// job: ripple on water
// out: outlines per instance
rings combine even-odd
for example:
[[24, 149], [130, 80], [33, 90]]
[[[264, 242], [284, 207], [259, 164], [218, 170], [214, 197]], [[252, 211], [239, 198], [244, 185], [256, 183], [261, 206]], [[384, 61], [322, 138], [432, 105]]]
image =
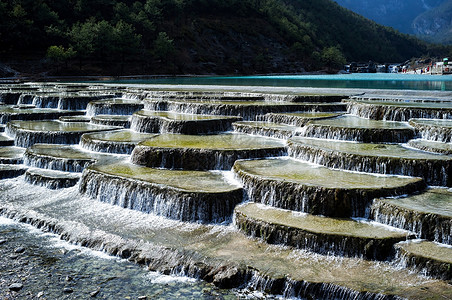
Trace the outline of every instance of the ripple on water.
[[[15, 299], [27, 296], [36, 297], [40, 294], [47, 299], [85, 299], [93, 295], [100, 299], [124, 299], [128, 297], [135, 299], [142, 296], [152, 299], [236, 299], [235, 294], [230, 291], [220, 290], [204, 282], [189, 278], [171, 275], [165, 275], [155, 272], [150, 272], [142, 267], [124, 260], [109, 256], [104, 253], [73, 245], [63, 241], [53, 234], [45, 234], [31, 226], [21, 224], [0, 216], [0, 232], [2, 239], [7, 241], [0, 246], [0, 267], [1, 271], [0, 288], [0, 299]], [[15, 282], [21, 282], [24, 287], [18, 292], [10, 292], [8, 286]], [[26, 248], [25, 252], [19, 255], [13, 253], [18, 246]], [[64, 293], [64, 288], [71, 289], [72, 293]], [[14, 254], [17, 258], [11, 259]]]

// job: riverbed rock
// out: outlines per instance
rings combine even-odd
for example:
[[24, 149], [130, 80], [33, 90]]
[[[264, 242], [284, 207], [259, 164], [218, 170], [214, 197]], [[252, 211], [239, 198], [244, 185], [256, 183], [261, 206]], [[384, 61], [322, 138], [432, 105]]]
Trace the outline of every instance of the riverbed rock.
[[16, 292], [20, 291], [23, 287], [24, 287], [22, 283], [14, 283], [8, 286], [9, 290]]

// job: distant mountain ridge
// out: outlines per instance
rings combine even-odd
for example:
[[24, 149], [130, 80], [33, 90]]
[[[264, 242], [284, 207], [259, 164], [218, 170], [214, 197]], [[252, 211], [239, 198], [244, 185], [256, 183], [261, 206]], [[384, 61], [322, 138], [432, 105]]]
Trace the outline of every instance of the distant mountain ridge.
[[414, 34], [422, 38], [432, 42], [451, 43], [452, 41], [451, 25], [452, 13], [452, 0], [335, 0], [338, 4], [351, 10], [382, 25], [393, 27], [403, 33]]
[[446, 44], [452, 44], [452, 0], [447, 0], [439, 6], [427, 11], [420, 15], [413, 21], [412, 25], [414, 30], [417, 35], [423, 37], [429, 41], [438, 42]]

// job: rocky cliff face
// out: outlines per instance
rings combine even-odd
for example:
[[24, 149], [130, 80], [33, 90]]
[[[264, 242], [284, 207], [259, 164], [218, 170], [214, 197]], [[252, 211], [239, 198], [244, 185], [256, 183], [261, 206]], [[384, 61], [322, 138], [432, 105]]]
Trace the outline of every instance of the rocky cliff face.
[[452, 16], [452, 0], [336, 0], [337, 3], [355, 12], [384, 25], [392, 27], [404, 33], [415, 34], [430, 40], [444, 42], [443, 38], [435, 36], [450, 31]]
[[441, 5], [426, 12], [420, 15], [413, 21], [412, 26], [414, 33], [427, 39], [432, 41], [450, 44], [452, 41], [452, 0], [448, 0]]

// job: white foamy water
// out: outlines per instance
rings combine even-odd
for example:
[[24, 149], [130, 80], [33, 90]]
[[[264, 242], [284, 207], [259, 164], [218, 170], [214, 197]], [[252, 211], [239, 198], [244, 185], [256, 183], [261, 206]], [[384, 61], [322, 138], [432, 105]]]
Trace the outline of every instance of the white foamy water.
[[179, 283], [193, 283], [198, 281], [196, 279], [182, 276], [170, 275], [165, 275], [158, 272], [149, 272], [145, 275], [145, 279], [149, 281], [150, 283], [155, 284], [166, 284], [174, 282]]

